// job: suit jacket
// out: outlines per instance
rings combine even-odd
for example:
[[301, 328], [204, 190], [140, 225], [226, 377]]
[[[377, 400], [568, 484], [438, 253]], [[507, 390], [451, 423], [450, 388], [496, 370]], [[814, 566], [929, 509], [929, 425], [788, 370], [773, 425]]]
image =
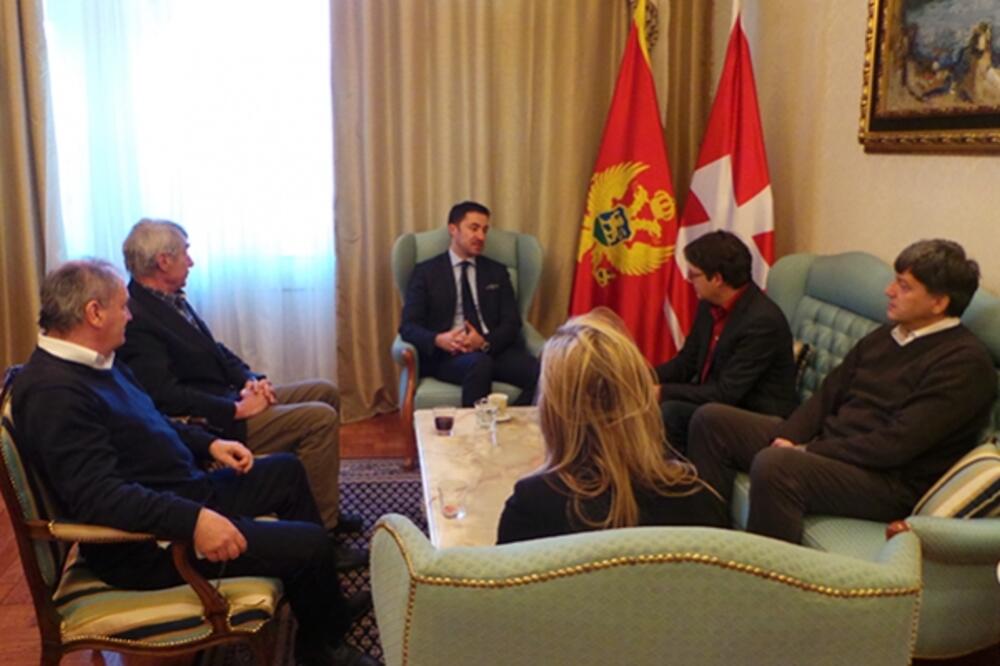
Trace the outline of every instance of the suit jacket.
[[713, 324], [710, 303], [703, 301], [699, 304], [695, 322], [682, 350], [672, 359], [656, 368], [657, 377], [662, 386], [661, 401], [677, 400], [698, 404], [718, 402], [761, 413], [785, 417], [797, 407], [795, 391], [795, 367], [792, 351], [792, 335], [787, 321], [779, 308], [755, 284], [751, 282], [730, 313], [716, 345], [713, 362], [705, 382], [701, 384], [700, 377], [711, 339]]
[[234, 420], [236, 401], [246, 380], [263, 376], [252, 372], [247, 364], [222, 344], [216, 341], [207, 325], [196, 314], [194, 326], [172, 307], [135, 281], [129, 283], [131, 319], [126, 329], [126, 342], [117, 352], [118, 357], [125, 361], [161, 411], [167, 414], [202, 417], [225, 437], [246, 441], [246, 422]]
[[[498, 525], [498, 543], [503, 543], [575, 533], [594, 529], [580, 521], [573, 511], [570, 491], [555, 473], [542, 473], [523, 478], [516, 483], [512, 496], [507, 500]], [[725, 504], [716, 496], [703, 487], [690, 494], [669, 496], [638, 490], [637, 496], [640, 512], [639, 525], [693, 525], [729, 527], [729, 519]], [[610, 492], [584, 502], [583, 509], [592, 520], [603, 520], [607, 516], [610, 506]], [[676, 488], [678, 493], [691, 489], [691, 487]]]
[[[423, 363], [432, 361], [437, 350], [434, 341], [437, 334], [452, 328], [458, 296], [451, 262], [448, 251], [416, 265], [408, 282], [399, 332], [402, 338], [416, 347]], [[476, 284], [480, 317], [490, 331], [484, 338], [490, 343], [490, 354], [495, 355], [520, 342], [521, 320], [509, 275], [505, 265], [480, 255], [476, 260]]]

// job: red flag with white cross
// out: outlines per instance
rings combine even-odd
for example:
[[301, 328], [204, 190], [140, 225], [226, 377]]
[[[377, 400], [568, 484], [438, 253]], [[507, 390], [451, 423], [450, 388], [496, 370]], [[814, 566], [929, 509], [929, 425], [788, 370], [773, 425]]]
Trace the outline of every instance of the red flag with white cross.
[[753, 263], [753, 279], [761, 288], [765, 287], [767, 272], [774, 259], [773, 240], [773, 200], [753, 72], [751, 53], [745, 30], [740, 4], [738, 0], [733, 5], [734, 18], [720, 80], [679, 226], [670, 299], [678, 319], [671, 322], [671, 330], [679, 348], [693, 322], [698, 300], [687, 278], [688, 268], [682, 250], [684, 246], [707, 232], [724, 229], [738, 235], [750, 250]]

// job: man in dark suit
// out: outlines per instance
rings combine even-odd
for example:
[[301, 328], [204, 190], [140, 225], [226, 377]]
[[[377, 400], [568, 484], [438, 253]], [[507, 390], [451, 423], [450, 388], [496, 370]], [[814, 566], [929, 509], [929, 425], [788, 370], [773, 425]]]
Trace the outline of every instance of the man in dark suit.
[[[178, 224], [165, 220], [143, 219], [132, 228], [122, 247], [126, 266], [133, 277], [128, 287], [133, 318], [127, 327], [126, 341], [119, 353], [162, 412], [171, 416], [196, 417], [227, 438], [244, 442], [256, 454], [292, 451], [302, 460], [325, 526], [340, 532], [361, 530], [360, 517], [342, 515], [339, 510], [339, 393], [333, 384], [324, 380], [309, 380], [276, 387], [263, 375], [252, 371], [246, 363], [224, 345], [215, 340], [209, 328], [188, 302], [183, 291], [193, 261], [189, 257], [187, 232]], [[359, 552], [345, 549], [340, 558], [345, 565], [364, 564]]]
[[720, 230], [703, 235], [684, 247], [684, 254], [690, 267], [688, 276], [700, 301], [694, 324], [682, 349], [672, 360], [655, 368], [661, 387], [661, 408], [669, 442], [681, 452], [686, 452], [688, 424], [695, 410], [704, 403], [717, 402], [784, 418], [796, 407], [795, 368], [792, 352], [792, 338], [788, 323], [781, 311], [751, 280], [751, 255], [740, 239], [732, 233]]
[[409, 279], [399, 332], [402, 338], [416, 347], [420, 356], [421, 374], [462, 386], [462, 404], [467, 407], [489, 394], [494, 379], [519, 386], [523, 390], [515, 404], [532, 404], [539, 371], [538, 360], [524, 348], [521, 332], [521, 319], [506, 266], [481, 255], [489, 228], [490, 209], [476, 202], [463, 202], [452, 207], [448, 219], [448, 229], [451, 239], [448, 251], [417, 265]]
[[[57, 513], [68, 519], [152, 534], [163, 540], [189, 540], [200, 557], [192, 563], [205, 577], [271, 576], [280, 578], [299, 625], [296, 641], [296, 662], [310, 666], [371, 665], [375, 662], [342, 642], [350, 623], [371, 606], [367, 592], [348, 600], [342, 595], [336, 571], [336, 550], [307, 489], [302, 464], [291, 454], [278, 454], [256, 461], [245, 445], [163, 417], [125, 364], [115, 358], [130, 317], [126, 287], [112, 265], [96, 259], [66, 263], [48, 275], [42, 284], [39, 345], [14, 383], [12, 411], [24, 454], [56, 499]], [[183, 584], [169, 552], [148, 541], [139, 543], [81, 544], [81, 551], [94, 573], [112, 585], [133, 589], [156, 589]], [[213, 460], [220, 468], [207, 473], [201, 464]], [[279, 520], [255, 521], [253, 516], [275, 514]]]

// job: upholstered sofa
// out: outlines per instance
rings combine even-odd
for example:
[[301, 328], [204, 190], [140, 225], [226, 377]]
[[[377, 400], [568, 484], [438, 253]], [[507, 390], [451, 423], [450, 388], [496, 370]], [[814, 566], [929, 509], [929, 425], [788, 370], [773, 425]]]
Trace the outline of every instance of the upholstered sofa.
[[436, 549], [406, 517], [390, 514], [377, 523], [371, 545], [372, 593], [386, 664], [416, 666], [462, 664], [687, 665], [775, 664], [908, 664], [919, 603], [919, 540], [910, 532], [882, 542], [878, 553], [867, 561], [805, 548], [738, 531], [707, 528], [655, 527], [600, 531], [491, 547]]
[[[915, 657], [944, 658], [968, 653], [1000, 643], [1000, 585], [997, 580], [997, 566], [1000, 559], [1000, 518], [959, 519], [912, 516], [905, 521], [922, 543], [923, 594]], [[826, 373], [840, 362], [857, 340], [887, 320], [885, 288], [894, 275], [891, 267], [873, 256], [860, 251], [830, 256], [794, 253], [779, 260], [768, 275], [768, 292], [789, 319], [794, 338], [810, 346], [800, 377], [800, 398], [806, 399], [819, 385]], [[820, 550], [872, 561], [881, 554], [887, 525], [877, 522], [813, 515], [807, 519], [802, 544]], [[980, 289], [963, 317], [963, 323], [984, 342], [996, 362], [1000, 364], [1000, 301]], [[745, 474], [736, 478], [732, 508], [734, 524], [742, 528], [747, 522], [749, 481]], [[998, 407], [984, 438], [998, 430]]]

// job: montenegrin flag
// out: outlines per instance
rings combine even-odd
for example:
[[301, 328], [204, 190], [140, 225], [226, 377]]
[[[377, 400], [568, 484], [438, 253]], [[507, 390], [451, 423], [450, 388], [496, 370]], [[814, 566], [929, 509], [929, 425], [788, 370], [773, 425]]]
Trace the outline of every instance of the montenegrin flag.
[[675, 351], [665, 310], [677, 230], [675, 197], [649, 59], [645, 28], [646, 0], [637, 1], [598, 155], [590, 182], [579, 238], [576, 268], [570, 307], [570, 315], [585, 313], [597, 306], [606, 306], [618, 313], [629, 328], [639, 348], [651, 363], [658, 364], [670, 358]]
[[720, 80], [679, 227], [670, 298], [678, 318], [670, 322], [675, 341], [680, 346], [694, 319], [697, 302], [693, 289], [686, 279], [689, 268], [682, 252], [684, 246], [707, 232], [724, 229], [738, 235], [751, 252], [754, 281], [763, 289], [769, 267], [773, 261], [773, 202], [749, 45], [745, 32], [739, 0], [733, 6], [733, 22]]

